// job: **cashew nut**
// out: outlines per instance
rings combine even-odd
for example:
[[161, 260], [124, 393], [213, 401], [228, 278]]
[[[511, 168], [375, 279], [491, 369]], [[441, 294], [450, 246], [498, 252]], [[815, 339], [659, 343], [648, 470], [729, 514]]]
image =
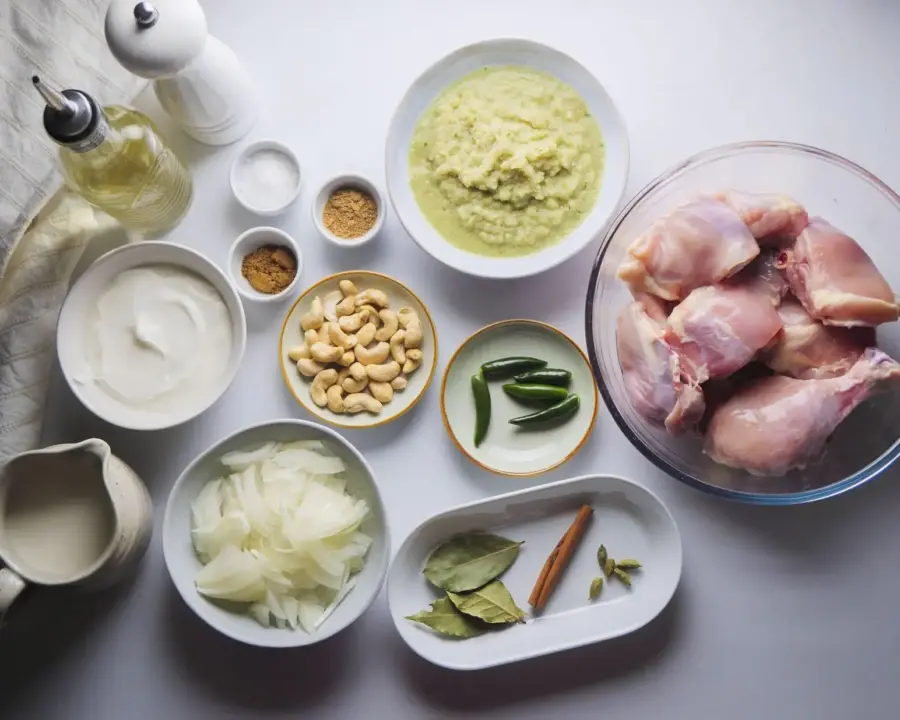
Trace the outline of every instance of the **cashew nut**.
[[387, 404], [393, 399], [394, 391], [389, 382], [382, 382], [370, 381], [368, 388], [374, 398], [383, 404]]
[[301, 375], [308, 377], [314, 377], [325, 369], [323, 365], [309, 358], [303, 358], [296, 362], [297, 368]]
[[301, 328], [305, 331], [311, 329], [319, 329], [324, 321], [324, 307], [321, 298], [317, 296], [313, 301], [308, 312], [301, 316]]
[[327, 402], [326, 390], [336, 383], [338, 374], [336, 370], [332, 369], [325, 369], [317, 374], [310, 385], [310, 397], [317, 406], [322, 407], [326, 406]]
[[329, 336], [331, 341], [334, 345], [346, 350], [352, 349], [357, 343], [357, 338], [352, 335], [348, 335], [343, 331], [338, 323], [329, 323]]
[[375, 338], [379, 341], [389, 341], [397, 331], [399, 326], [397, 315], [394, 311], [387, 309], [383, 309], [378, 313], [383, 325], [377, 332]]
[[317, 330], [312, 329], [305, 331], [304, 335], [305, 343], [308, 348], [319, 341]]
[[420, 324], [418, 315], [414, 309], [410, 307], [402, 307], [397, 312], [398, 320], [401, 327], [405, 329], [412, 323]]
[[339, 414], [344, 412], [343, 391], [342, 387], [338, 384], [334, 384], [327, 388], [326, 395], [328, 409], [332, 412]]
[[344, 368], [349, 368], [356, 360], [354, 352], [350, 350], [346, 350], [337, 362]]
[[368, 322], [356, 333], [357, 344], [367, 347], [375, 339], [377, 332], [376, 326], [372, 322]]
[[402, 375], [398, 375], [397, 377], [393, 379], [390, 383], [391, 387], [396, 391], [401, 391], [405, 389], [408, 385], [408, 381], [406, 377]]
[[310, 353], [313, 359], [321, 363], [333, 363], [342, 358], [344, 351], [342, 348], [326, 344], [322, 342], [316, 342], [310, 348]]
[[411, 349], [406, 352], [406, 361], [403, 366], [402, 370], [404, 374], [409, 374], [415, 371], [420, 366], [423, 356], [421, 349]]
[[341, 385], [342, 388], [347, 394], [360, 393], [368, 386], [368, 379], [367, 377], [361, 380], [356, 380], [351, 377], [344, 379]]
[[336, 314], [338, 318], [345, 316], [352, 315], [355, 311], [355, 295], [348, 295], [336, 305]]
[[402, 366], [406, 360], [406, 355], [404, 343], [406, 331], [402, 330], [398, 330], [390, 339], [390, 351], [393, 359]]
[[336, 322], [337, 320], [337, 315], [336, 308], [338, 303], [343, 299], [342, 294], [338, 291], [332, 291], [326, 295], [323, 301], [323, 308], [324, 316], [327, 321]]
[[358, 290], [356, 285], [350, 280], [344, 279], [339, 282], [339, 288], [344, 297], [354, 296], [358, 294]]
[[370, 395], [362, 393], [354, 393], [347, 395], [344, 399], [344, 410], [348, 413], [357, 413], [364, 410], [374, 414], [381, 412], [383, 404]]
[[370, 322], [374, 324], [378, 327], [383, 323], [379, 315], [379, 311], [372, 305], [367, 304], [358, 308], [357, 311], [364, 323]]
[[380, 342], [373, 348], [368, 348], [358, 343], [354, 349], [356, 355], [357, 361], [364, 365], [370, 365], [383, 363], [388, 357], [390, 353], [390, 345], [386, 342]]
[[422, 340], [422, 329], [417, 319], [416, 321], [407, 325], [405, 329], [404, 346], [407, 348], [417, 348], [421, 346]]
[[301, 359], [308, 358], [310, 357], [308, 346], [304, 345], [299, 345], [288, 348], [287, 355], [289, 359], [295, 362]]
[[379, 308], [387, 308], [389, 303], [386, 293], [377, 289], [367, 289], [356, 295], [356, 306], [359, 307], [366, 304], [371, 304], [376, 306]]
[[383, 364], [371, 364], [366, 366], [366, 371], [370, 381], [374, 381], [384, 383], [388, 383], [400, 374], [401, 367], [398, 362], [393, 360]]
[[343, 367], [338, 373], [338, 379], [337, 384], [342, 384], [344, 379], [350, 376], [350, 371], [349, 367]]
[[364, 365], [356, 362], [349, 367], [349, 375], [355, 380], [360, 381], [368, 378], [368, 376]]
[[338, 321], [340, 328], [347, 333], [355, 333], [363, 326], [364, 322], [362, 315], [359, 312], [352, 315], [340, 317]]

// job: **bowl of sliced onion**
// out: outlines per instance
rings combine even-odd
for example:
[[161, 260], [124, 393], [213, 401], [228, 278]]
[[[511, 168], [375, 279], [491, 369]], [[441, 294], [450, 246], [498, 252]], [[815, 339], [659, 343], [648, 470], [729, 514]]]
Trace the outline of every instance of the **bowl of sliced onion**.
[[177, 480], [168, 498], [163, 525], [163, 546], [166, 565], [176, 588], [189, 607], [213, 628], [238, 641], [262, 647], [296, 647], [317, 643], [347, 627], [365, 612], [379, 592], [388, 567], [391, 546], [382, 501], [371, 467], [356, 448], [334, 431], [309, 421], [284, 419], [250, 426], [220, 441], [194, 459]]

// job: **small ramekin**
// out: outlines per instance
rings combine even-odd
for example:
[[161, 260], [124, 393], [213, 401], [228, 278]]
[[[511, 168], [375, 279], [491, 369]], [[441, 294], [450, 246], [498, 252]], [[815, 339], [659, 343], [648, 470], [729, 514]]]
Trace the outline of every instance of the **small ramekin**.
[[[230, 176], [230, 183], [233, 195], [240, 205], [249, 211], [262, 216], [275, 216], [284, 212], [293, 204], [299, 195], [301, 186], [302, 169], [297, 155], [291, 148], [280, 142], [268, 139], [251, 142], [240, 152], [231, 165]], [[279, 206], [271, 207], [262, 207], [254, 205], [241, 195], [236, 181], [240, 166], [246, 158], [255, 153], [264, 150], [272, 150], [281, 153], [291, 160], [297, 169], [297, 183], [288, 199]]]
[[[256, 302], [275, 302], [290, 296], [297, 288], [303, 267], [303, 257], [297, 242], [288, 234], [282, 230], [272, 227], [263, 226], [250, 229], [239, 235], [230, 248], [227, 265], [229, 276], [241, 297]], [[290, 250], [296, 258], [297, 268], [295, 276], [291, 283], [280, 292], [272, 294], [263, 293], [253, 288], [241, 272], [243, 258], [256, 249], [265, 245], [280, 245]]]
[[[351, 173], [336, 176], [324, 183], [316, 194], [312, 203], [311, 211], [313, 223], [323, 238], [336, 246], [343, 248], [354, 248], [366, 244], [377, 236], [383, 225], [387, 207], [385, 197], [380, 189], [371, 181], [363, 176]], [[357, 238], [341, 238], [328, 231], [323, 222], [323, 210], [331, 194], [339, 189], [353, 189], [362, 191], [367, 193], [375, 200], [377, 208], [377, 217], [374, 225], [367, 233]]]

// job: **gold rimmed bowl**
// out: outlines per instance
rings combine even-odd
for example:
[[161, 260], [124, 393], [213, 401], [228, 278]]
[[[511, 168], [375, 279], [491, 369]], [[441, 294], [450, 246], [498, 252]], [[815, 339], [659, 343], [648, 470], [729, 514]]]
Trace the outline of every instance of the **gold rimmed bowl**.
[[[568, 461], [580, 450], [590, 435], [597, 416], [598, 394], [587, 357], [581, 348], [563, 332], [548, 324], [534, 320], [514, 319], [491, 324], [479, 330], [462, 343], [450, 359], [442, 380], [440, 404], [445, 428], [456, 446], [468, 459], [481, 468], [501, 475], [525, 477], [544, 473]], [[475, 447], [476, 412], [472, 389], [472, 378], [484, 363], [507, 357], [531, 357], [546, 361], [547, 367], [568, 370], [572, 375], [568, 391], [579, 396], [578, 411], [565, 422], [524, 429], [512, 424], [508, 420], [539, 411], [541, 407], [527, 406], [507, 395], [501, 385], [515, 382], [513, 378], [488, 382], [491, 400], [491, 421], [483, 441]]]
[[[438, 346], [437, 335], [431, 315], [425, 305], [414, 292], [398, 280], [379, 273], [359, 270], [342, 272], [327, 276], [306, 289], [293, 304], [286, 315], [280, 334], [278, 353], [283, 379], [289, 391], [300, 405], [311, 414], [332, 426], [351, 429], [375, 428], [388, 423], [408, 412], [421, 399], [431, 382], [436, 369]], [[304, 344], [305, 340], [301, 322], [302, 317], [309, 312], [316, 297], [322, 300], [325, 314], [330, 316], [334, 302], [340, 292], [340, 282], [350, 280], [360, 292], [367, 290], [382, 291], [387, 297], [390, 309], [397, 311], [403, 308], [411, 308], [420, 321], [422, 339], [419, 348], [422, 354], [418, 368], [406, 375], [407, 384], [405, 388], [394, 392], [393, 397], [377, 414], [363, 410], [356, 413], [334, 412], [327, 406], [316, 405], [312, 397], [313, 377], [306, 377], [298, 370], [297, 363], [289, 355], [290, 350]], [[340, 366], [335, 363], [326, 366], [340, 371]], [[389, 355], [386, 362], [392, 359]]]

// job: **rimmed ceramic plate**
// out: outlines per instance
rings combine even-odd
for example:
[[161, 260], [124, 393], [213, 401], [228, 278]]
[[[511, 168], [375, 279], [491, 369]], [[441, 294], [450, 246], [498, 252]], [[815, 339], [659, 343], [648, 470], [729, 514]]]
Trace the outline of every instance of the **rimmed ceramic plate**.
[[[465, 273], [481, 277], [510, 278], [530, 276], [552, 268], [577, 253], [598, 236], [613, 216], [626, 188], [629, 163], [629, 146], [625, 125], [612, 99], [602, 85], [587, 69], [567, 55], [542, 44], [522, 39], [495, 39], [464, 47], [443, 58], [427, 70], [413, 83], [395, 112], [386, 140], [386, 173], [388, 194], [401, 223], [419, 246], [438, 261]], [[487, 257], [462, 250], [449, 243], [435, 230], [422, 213], [410, 187], [409, 174], [409, 150], [416, 125], [421, 115], [446, 88], [475, 70], [494, 66], [523, 66], [547, 73], [570, 85], [581, 96], [603, 133], [606, 154], [602, 182], [596, 203], [584, 222], [557, 243], [531, 255], [506, 258]]]
[[[388, 423], [406, 413], [421, 399], [432, 380], [436, 367], [438, 347], [437, 335], [431, 315], [418, 296], [402, 283], [386, 275], [369, 271], [347, 271], [325, 277], [304, 291], [290, 308], [283, 323], [278, 346], [279, 360], [284, 381], [288, 389], [300, 405], [316, 417], [336, 427], [358, 429], [375, 427]], [[338, 414], [316, 405], [310, 397], [310, 379], [303, 377], [298, 371], [296, 365], [287, 355], [288, 349], [304, 342], [300, 321], [302, 315], [307, 312], [316, 295], [324, 300], [326, 295], [339, 290], [339, 282], [345, 279], [353, 281], [359, 290], [372, 289], [381, 290], [387, 294], [390, 308], [410, 307], [415, 310], [421, 322], [423, 337], [421, 348], [423, 356], [419, 369], [407, 376], [409, 385], [402, 391], [395, 392], [393, 399], [378, 413]]]
[[[589, 475], [512, 493], [458, 507], [429, 518], [416, 528], [401, 546], [388, 573], [387, 590], [391, 615], [399, 634], [412, 650], [434, 664], [457, 670], [473, 670], [509, 663], [614, 638], [637, 630], [655, 618], [670, 601], [679, 583], [682, 566], [682, 549], [679, 531], [669, 511], [654, 494], [630, 480], [608, 475]], [[501, 578], [519, 607], [527, 611], [526, 622], [468, 639], [448, 639], [406, 619], [440, 597], [442, 592], [429, 584], [421, 573], [428, 556], [436, 546], [457, 534], [477, 531], [490, 532], [523, 542], [518, 557]], [[594, 507], [593, 517], [563, 576], [543, 611], [536, 618], [526, 602], [546, 559], [570, 525], [582, 503]], [[638, 559], [644, 568], [633, 572], [631, 590], [617, 581], [606, 580], [600, 595], [593, 603], [587, 597], [592, 579], [601, 574], [595, 553], [602, 542], [612, 557]]]
[[[478, 466], [495, 473], [512, 476], [530, 476], [548, 471], [572, 458], [589, 437], [597, 415], [598, 401], [597, 389], [585, 354], [571, 338], [552, 326], [535, 320], [516, 319], [503, 321], [486, 326], [467, 339], [451, 357], [444, 374], [441, 390], [441, 409], [446, 429], [459, 450]], [[564, 424], [540, 430], [522, 430], [508, 422], [512, 418], [535, 412], [535, 408], [524, 406], [507, 396], [501, 387], [513, 379], [489, 382], [492, 406], [491, 420], [487, 435], [479, 448], [474, 446], [475, 409], [470, 380], [483, 363], [509, 356], [531, 356], [547, 361], [547, 367], [565, 369], [573, 373], [569, 391], [580, 396], [580, 405], [577, 414]]]

